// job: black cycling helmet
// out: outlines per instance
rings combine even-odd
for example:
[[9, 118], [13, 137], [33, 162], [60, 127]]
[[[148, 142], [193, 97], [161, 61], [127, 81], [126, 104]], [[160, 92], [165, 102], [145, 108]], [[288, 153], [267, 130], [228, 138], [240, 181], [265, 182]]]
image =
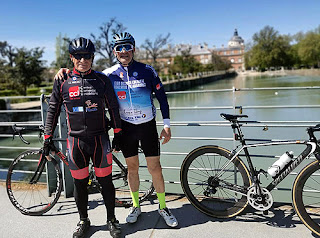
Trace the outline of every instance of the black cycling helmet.
[[117, 33], [113, 36], [112, 47], [113, 48], [118, 45], [120, 44], [124, 44], [127, 43], [132, 44], [135, 48], [135, 42], [134, 38], [130, 33], [126, 32], [121, 32], [123, 33]]
[[69, 45], [69, 53], [72, 55], [77, 54], [81, 54], [85, 53], [90, 54], [94, 54], [95, 50], [95, 49], [94, 45], [90, 39], [83, 38], [82, 36], [71, 41]]

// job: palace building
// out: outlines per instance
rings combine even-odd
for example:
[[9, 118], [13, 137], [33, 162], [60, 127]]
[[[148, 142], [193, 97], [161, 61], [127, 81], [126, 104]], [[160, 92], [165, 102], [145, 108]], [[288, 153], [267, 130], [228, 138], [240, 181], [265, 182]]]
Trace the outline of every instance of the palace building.
[[[186, 44], [168, 45], [165, 54], [157, 58], [156, 62], [157, 61], [164, 72], [167, 73], [170, 65], [173, 64], [175, 57], [184, 53], [182, 52], [187, 52], [192, 56], [198, 61], [203, 64], [208, 64], [212, 63], [212, 54], [216, 54], [221, 57], [221, 58], [231, 62], [231, 66], [234, 70], [238, 71], [242, 71], [245, 69], [244, 64], [244, 54], [245, 50], [244, 41], [238, 34], [237, 28], [235, 29], [233, 37], [228, 41], [228, 47], [223, 47], [223, 44], [221, 48], [209, 48], [206, 43], [196, 45]], [[139, 56], [139, 60], [145, 63], [152, 63], [151, 59], [147, 56], [146, 52], [136, 49]]]
[[222, 58], [231, 62], [231, 66], [237, 71], [240, 71], [245, 70], [244, 62], [244, 58], [245, 48], [244, 41], [238, 34], [238, 32], [236, 28], [233, 37], [229, 40], [228, 45], [228, 47], [224, 47], [223, 44], [221, 48], [213, 49], [214, 52]]

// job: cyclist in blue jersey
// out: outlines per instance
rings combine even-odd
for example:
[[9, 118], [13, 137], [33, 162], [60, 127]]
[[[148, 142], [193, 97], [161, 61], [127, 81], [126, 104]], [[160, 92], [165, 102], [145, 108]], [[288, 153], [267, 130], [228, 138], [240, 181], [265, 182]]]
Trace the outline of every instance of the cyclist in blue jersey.
[[120, 237], [121, 231], [119, 224], [115, 216], [115, 189], [112, 180], [112, 150], [110, 144], [108, 133], [109, 122], [106, 117], [105, 112], [107, 106], [111, 121], [111, 125], [114, 129], [115, 134], [121, 133], [121, 121], [119, 113], [119, 105], [110, 80], [106, 75], [100, 72], [94, 71], [91, 68], [94, 56], [95, 48], [92, 42], [88, 39], [81, 37], [71, 41], [69, 47], [70, 58], [74, 65], [73, 71], [67, 74], [61, 79], [55, 80], [49, 104], [45, 126], [45, 136], [44, 151], [48, 159], [49, 150], [52, 146], [52, 141], [53, 133], [57, 124], [62, 105], [64, 105], [67, 116], [68, 133], [67, 144], [69, 168], [74, 182], [74, 195], [80, 218], [76, 228], [73, 234], [74, 238], [84, 237], [90, 226], [87, 209], [88, 203], [88, 192], [87, 187], [89, 179], [89, 161], [91, 158], [98, 181], [102, 188], [102, 194], [107, 212], [107, 225], [112, 237]]
[[[121, 139], [114, 143], [113, 147], [115, 151], [121, 150], [125, 158], [128, 169], [128, 178], [133, 204], [126, 219], [127, 223], [135, 223], [141, 213], [139, 201], [139, 165], [138, 150], [139, 142], [145, 155], [147, 162], [147, 166], [152, 178], [159, 202], [159, 207], [158, 212], [164, 219], [167, 225], [174, 228], [178, 225], [178, 221], [167, 207], [165, 200], [165, 188], [160, 159], [160, 144], [159, 139], [163, 140], [162, 144], [167, 143], [171, 138], [169, 107], [166, 95], [162, 84], [156, 72], [152, 66], [141, 63], [134, 60], [135, 45], [135, 41], [132, 35], [126, 32], [115, 34], [113, 38], [113, 52], [119, 63], [103, 71], [110, 79], [112, 83], [119, 102], [119, 109], [121, 118], [122, 134]], [[160, 109], [162, 114], [164, 125], [159, 138], [156, 126], [156, 109], [153, 103], [152, 93], [154, 93], [160, 104]], [[57, 77], [61, 77], [63, 69], [58, 72]]]

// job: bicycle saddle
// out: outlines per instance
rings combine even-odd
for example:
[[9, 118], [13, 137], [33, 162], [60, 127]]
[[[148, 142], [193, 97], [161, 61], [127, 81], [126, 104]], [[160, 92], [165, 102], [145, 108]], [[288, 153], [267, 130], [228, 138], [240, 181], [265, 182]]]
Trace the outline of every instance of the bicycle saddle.
[[246, 118], [249, 116], [245, 115], [241, 115], [229, 114], [221, 113], [220, 116], [225, 119], [229, 121], [233, 121], [239, 119], [237, 118], [246, 117]]

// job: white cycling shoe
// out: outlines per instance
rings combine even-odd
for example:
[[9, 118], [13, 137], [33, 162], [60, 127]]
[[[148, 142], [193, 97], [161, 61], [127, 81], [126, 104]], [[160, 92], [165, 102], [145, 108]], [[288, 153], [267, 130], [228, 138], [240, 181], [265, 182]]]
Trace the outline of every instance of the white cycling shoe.
[[168, 226], [173, 227], [174, 227], [178, 226], [178, 222], [174, 215], [171, 212], [168, 208], [163, 208], [165, 209], [158, 209], [159, 214], [162, 216]]
[[129, 223], [134, 223], [136, 222], [138, 218], [141, 213], [141, 208], [139, 207], [130, 207], [129, 213], [126, 219], [126, 222]]

